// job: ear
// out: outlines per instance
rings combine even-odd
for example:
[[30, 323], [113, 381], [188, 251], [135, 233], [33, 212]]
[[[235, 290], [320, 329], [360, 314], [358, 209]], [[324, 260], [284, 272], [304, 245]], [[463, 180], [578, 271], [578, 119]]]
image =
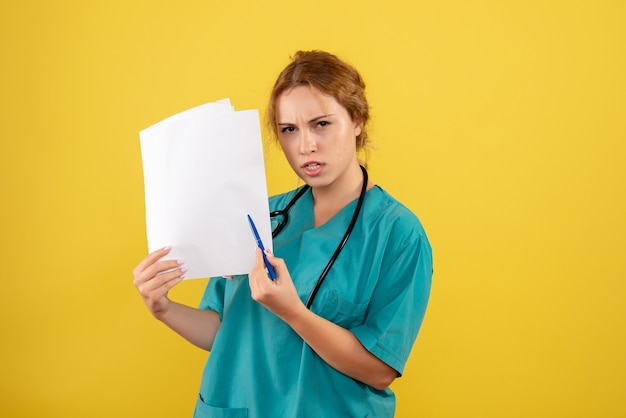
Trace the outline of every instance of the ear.
[[363, 127], [363, 123], [361, 120], [357, 120], [355, 121], [354, 122], [354, 134], [355, 138], [359, 136], [362, 132]]

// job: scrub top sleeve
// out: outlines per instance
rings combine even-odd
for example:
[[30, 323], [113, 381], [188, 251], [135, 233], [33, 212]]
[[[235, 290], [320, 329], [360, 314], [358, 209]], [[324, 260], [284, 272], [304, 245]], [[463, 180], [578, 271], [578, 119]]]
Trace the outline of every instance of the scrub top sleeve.
[[222, 321], [224, 306], [224, 299], [226, 283], [227, 279], [223, 277], [214, 277], [209, 279], [202, 298], [199, 305], [199, 308], [205, 310], [212, 310], [217, 311]]
[[389, 260], [383, 263], [379, 280], [371, 299], [364, 324], [350, 330], [369, 351], [402, 375], [407, 360], [423, 320], [430, 292], [432, 273], [432, 250], [425, 236], [420, 234], [417, 238], [398, 246]]

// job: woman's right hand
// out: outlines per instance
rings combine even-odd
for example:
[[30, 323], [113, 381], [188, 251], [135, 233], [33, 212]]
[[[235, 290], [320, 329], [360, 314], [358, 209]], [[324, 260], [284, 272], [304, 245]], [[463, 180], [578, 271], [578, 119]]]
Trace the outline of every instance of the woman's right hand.
[[138, 264], [133, 271], [134, 279], [133, 283], [138, 290], [151, 314], [159, 319], [166, 313], [170, 305], [170, 301], [167, 296], [170, 289], [183, 280], [186, 269], [182, 267], [183, 263], [178, 260], [159, 260], [170, 252], [171, 247], [165, 247], [151, 253]]

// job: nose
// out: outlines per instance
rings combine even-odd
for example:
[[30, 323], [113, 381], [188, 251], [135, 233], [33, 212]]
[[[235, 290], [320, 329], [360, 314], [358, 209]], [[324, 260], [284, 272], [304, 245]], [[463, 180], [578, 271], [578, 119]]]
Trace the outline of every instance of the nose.
[[314, 136], [306, 130], [302, 130], [300, 137], [300, 154], [307, 155], [313, 152], [317, 151], [317, 145]]

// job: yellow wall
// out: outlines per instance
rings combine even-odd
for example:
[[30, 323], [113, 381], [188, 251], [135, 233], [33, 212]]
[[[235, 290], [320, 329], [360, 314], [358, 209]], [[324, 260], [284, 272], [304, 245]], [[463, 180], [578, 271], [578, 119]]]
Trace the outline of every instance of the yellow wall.
[[[0, 253], [3, 259], [0, 310], [0, 415], [8, 417], [189, 417], [206, 354], [192, 347], [150, 317], [132, 285], [131, 269], [146, 252], [142, 174], [138, 132], [156, 121], [197, 104], [229, 96], [238, 108], [263, 108], [272, 81], [295, 49], [327, 48], [354, 63], [367, 79], [374, 118], [371, 133], [380, 149], [370, 157], [371, 177], [419, 214], [433, 243], [436, 264], [431, 305], [404, 377], [393, 384], [399, 398], [397, 417], [626, 417], [624, 389], [626, 378], [626, 232], [625, 3], [621, 1], [370, 1], [181, 1], [3, 1], [0, 5]], [[269, 147], [268, 186], [273, 194], [296, 184], [277, 148]], [[182, 283], [172, 296], [192, 304], [198, 302], [205, 280]]]

